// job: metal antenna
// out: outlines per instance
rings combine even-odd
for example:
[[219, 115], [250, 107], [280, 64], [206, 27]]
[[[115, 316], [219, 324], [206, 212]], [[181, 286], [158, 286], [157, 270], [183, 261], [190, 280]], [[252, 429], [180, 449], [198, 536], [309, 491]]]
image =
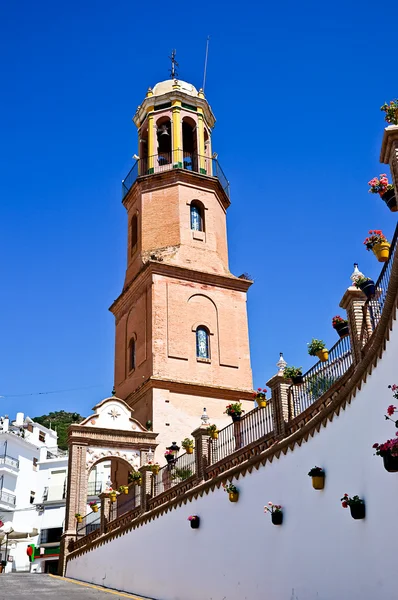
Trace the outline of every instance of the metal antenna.
[[210, 36], [207, 37], [206, 48], [205, 61], [204, 66], [204, 70], [203, 85], [202, 87], [204, 93], [205, 88], [206, 78], [207, 68], [208, 56], [209, 44]]
[[175, 59], [176, 54], [176, 50], [174, 49], [173, 49], [170, 57], [168, 58], [170, 59], [172, 64], [171, 69], [169, 69], [170, 75], [171, 78], [174, 79], [178, 78], [178, 73], [176, 67], [179, 67], [179, 65], [177, 61]]

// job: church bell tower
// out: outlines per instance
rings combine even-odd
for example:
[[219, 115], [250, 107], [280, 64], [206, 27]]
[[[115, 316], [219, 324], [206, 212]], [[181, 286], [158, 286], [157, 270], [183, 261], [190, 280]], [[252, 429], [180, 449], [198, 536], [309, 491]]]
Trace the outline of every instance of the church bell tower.
[[115, 374], [116, 395], [134, 409], [134, 417], [144, 424], [150, 421], [154, 432], [158, 432], [159, 454], [156, 459], [161, 462], [163, 450], [175, 440], [179, 443], [201, 424], [200, 418], [205, 407], [212, 423], [221, 428], [231, 420], [223, 414], [227, 403], [242, 401], [247, 411], [253, 406], [246, 300], [246, 293], [252, 282], [234, 276], [229, 272], [226, 226], [226, 215], [230, 202], [229, 184], [213, 152], [211, 134], [216, 119], [202, 91], [181, 80], [171, 79], [157, 84], [148, 90], [133, 119], [138, 131], [138, 159], [122, 183], [123, 204], [127, 212], [127, 267], [123, 290], [110, 308], [116, 319]]

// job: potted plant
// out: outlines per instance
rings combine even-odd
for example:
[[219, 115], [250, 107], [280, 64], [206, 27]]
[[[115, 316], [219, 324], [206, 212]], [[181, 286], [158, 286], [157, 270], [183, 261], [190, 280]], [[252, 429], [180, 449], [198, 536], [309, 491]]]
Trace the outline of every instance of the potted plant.
[[379, 194], [382, 199], [387, 205], [389, 209], [393, 212], [397, 212], [398, 208], [396, 199], [394, 186], [388, 182], [388, 178], [386, 174], [380, 174], [379, 178], [375, 177], [367, 183], [370, 185], [369, 193]]
[[192, 470], [189, 468], [175, 468], [171, 475], [171, 479], [174, 480], [180, 479], [178, 480], [184, 481], [192, 476], [193, 474]]
[[76, 513], [75, 516], [76, 520], [78, 524], [81, 524], [83, 520], [83, 516], [79, 513]]
[[[398, 472], [398, 431], [395, 437], [381, 444], [375, 443], [372, 447], [376, 450], [375, 455], [383, 457], [384, 468], [389, 472]], [[394, 414], [398, 411], [396, 406], [390, 405], [387, 409], [387, 415], [385, 415], [385, 419], [394, 422], [396, 428], [398, 428], [398, 421], [393, 418]], [[392, 389], [394, 398], [398, 399], [398, 386], [394, 384], [394, 385], [387, 386]]]
[[129, 473], [129, 482], [134, 484], [135, 485], [139, 485], [139, 487], [142, 483], [142, 474], [138, 471], [133, 471]]
[[259, 408], [264, 408], [267, 406], [267, 402], [266, 397], [267, 389], [258, 388], [257, 392], [253, 392], [253, 396], [257, 402]]
[[157, 475], [159, 472], [160, 471], [160, 467], [159, 463], [155, 463], [149, 462], [148, 465], [150, 471], [155, 475]]
[[194, 441], [188, 438], [185, 438], [181, 443], [182, 446], [185, 450], [187, 454], [193, 454], [194, 446]]
[[129, 491], [129, 487], [126, 485], [121, 485], [118, 490], [120, 494], [123, 494], [128, 495]]
[[312, 479], [312, 484], [313, 488], [317, 490], [321, 490], [324, 489], [325, 473], [325, 472], [322, 468], [315, 466], [316, 467], [312, 468], [308, 474]]
[[321, 362], [326, 362], [328, 359], [328, 351], [323, 341], [313, 338], [311, 343], [306, 344], [308, 345], [308, 351], [309, 355], [313, 356], [317, 356]]
[[376, 291], [375, 284], [373, 280], [364, 276], [357, 276], [354, 280], [354, 284], [357, 288], [362, 290], [365, 294], [368, 299], [370, 299], [374, 296]]
[[175, 452], [171, 450], [166, 450], [164, 454], [165, 457], [168, 464], [173, 464], [175, 461]]
[[88, 503], [90, 504], [89, 505], [92, 511], [92, 512], [97, 513], [99, 508], [97, 503], [96, 501], [92, 501]]
[[340, 316], [335, 316], [332, 320], [332, 326], [337, 332], [340, 338], [343, 338], [349, 335], [348, 319], [344, 319]]
[[349, 494], [344, 494], [343, 498], [341, 498], [342, 506], [344, 508], [350, 507], [351, 515], [353, 519], [365, 519], [365, 505], [364, 500], [360, 499], [357, 495], [353, 496], [352, 498], [347, 495]]
[[283, 372], [283, 375], [285, 379], [290, 379], [294, 385], [299, 385], [303, 383], [302, 367], [286, 366]]
[[238, 502], [239, 496], [239, 491], [237, 487], [233, 484], [231, 483], [225, 484], [227, 483], [223, 483], [222, 486], [225, 492], [227, 492], [229, 496], [229, 501], [234, 503]]
[[200, 517], [196, 515], [192, 515], [188, 517], [188, 520], [192, 529], [198, 529], [200, 524]]
[[393, 125], [398, 125], [398, 99], [393, 99], [395, 100], [391, 100], [388, 104], [386, 103], [382, 106], [381, 106], [380, 110], [386, 113], [385, 116], [385, 121], [390, 124]]
[[232, 422], [237, 422], [241, 420], [241, 416], [244, 411], [242, 409], [242, 404], [238, 402], [239, 403], [233, 403], [226, 406], [226, 411], [225, 409], [224, 414], [226, 414], [232, 417]]
[[264, 512], [267, 513], [271, 513], [271, 519], [273, 524], [276, 525], [282, 525], [283, 519], [282, 505], [276, 505], [271, 502], [269, 502], [267, 506], [264, 506]]
[[109, 491], [109, 497], [111, 502], [114, 503], [116, 502], [117, 497], [119, 494], [120, 493], [115, 490], [111, 489], [107, 491]]
[[216, 440], [218, 439], [218, 435], [219, 433], [216, 425], [214, 423], [213, 425], [209, 425], [207, 428], [207, 432], [209, 435], [211, 439]]
[[381, 230], [369, 230], [370, 236], [365, 239], [364, 243], [368, 251], [372, 250], [379, 262], [387, 262], [389, 257], [390, 244], [385, 237]]

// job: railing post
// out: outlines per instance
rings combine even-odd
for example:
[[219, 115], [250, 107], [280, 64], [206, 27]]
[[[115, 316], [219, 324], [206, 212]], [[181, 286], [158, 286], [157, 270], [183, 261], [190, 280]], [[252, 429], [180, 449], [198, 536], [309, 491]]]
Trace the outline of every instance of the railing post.
[[391, 125], [385, 128], [384, 133], [380, 157], [380, 163], [389, 164], [392, 178], [392, 182], [395, 187], [395, 191], [397, 194], [398, 186], [398, 126], [394, 125]]
[[279, 437], [284, 437], [286, 424], [292, 416], [289, 411], [289, 388], [290, 384], [288, 382], [283, 376], [283, 371], [281, 368], [277, 374], [272, 377], [266, 384], [271, 389], [271, 403], [273, 420], [273, 424], [275, 435]]
[[147, 465], [143, 465], [138, 469], [142, 475], [141, 492], [141, 506], [142, 512], [146, 512], [148, 509], [148, 501], [151, 496], [151, 483], [152, 475]]
[[369, 325], [366, 319], [365, 324], [364, 322], [363, 307], [366, 301], [366, 296], [361, 290], [351, 285], [346, 291], [340, 303], [340, 307], [346, 310], [349, 327], [353, 361], [354, 364], [358, 364], [361, 360], [362, 356], [362, 338], [361, 334], [363, 326], [368, 327]]
[[202, 425], [191, 433], [194, 439], [195, 449], [196, 475], [197, 479], [202, 480], [206, 479], [206, 469], [209, 465], [209, 439], [210, 437], [207, 431], [207, 425]]
[[109, 493], [104, 492], [99, 495], [101, 501], [100, 510], [100, 533], [101, 535], [106, 532], [106, 527], [108, 520], [109, 515], [110, 503]]

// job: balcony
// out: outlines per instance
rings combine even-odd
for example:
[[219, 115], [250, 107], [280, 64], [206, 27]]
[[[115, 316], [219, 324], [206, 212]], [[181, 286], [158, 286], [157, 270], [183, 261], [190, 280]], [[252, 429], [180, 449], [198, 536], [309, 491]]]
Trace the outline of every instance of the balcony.
[[228, 197], [230, 196], [229, 183], [216, 158], [215, 158], [184, 152], [180, 150], [176, 150], [172, 153], [166, 152], [145, 158], [138, 159], [123, 181], [122, 182], [122, 199], [125, 197], [137, 179], [141, 177], [168, 171], [175, 169], [179, 169], [199, 173], [205, 176], [218, 179], [224, 191]]
[[19, 470], [19, 460], [15, 458], [5, 454], [1, 456], [0, 457], [0, 470], [2, 470], [2, 468], [6, 468], [8, 472], [9, 471], [16, 472]]
[[106, 482], [88, 482], [87, 492], [87, 496], [98, 496], [106, 486]]
[[15, 495], [5, 491], [4, 490], [0, 490], [0, 504], [5, 504], [9, 506], [14, 507], [16, 504], [16, 497]]

